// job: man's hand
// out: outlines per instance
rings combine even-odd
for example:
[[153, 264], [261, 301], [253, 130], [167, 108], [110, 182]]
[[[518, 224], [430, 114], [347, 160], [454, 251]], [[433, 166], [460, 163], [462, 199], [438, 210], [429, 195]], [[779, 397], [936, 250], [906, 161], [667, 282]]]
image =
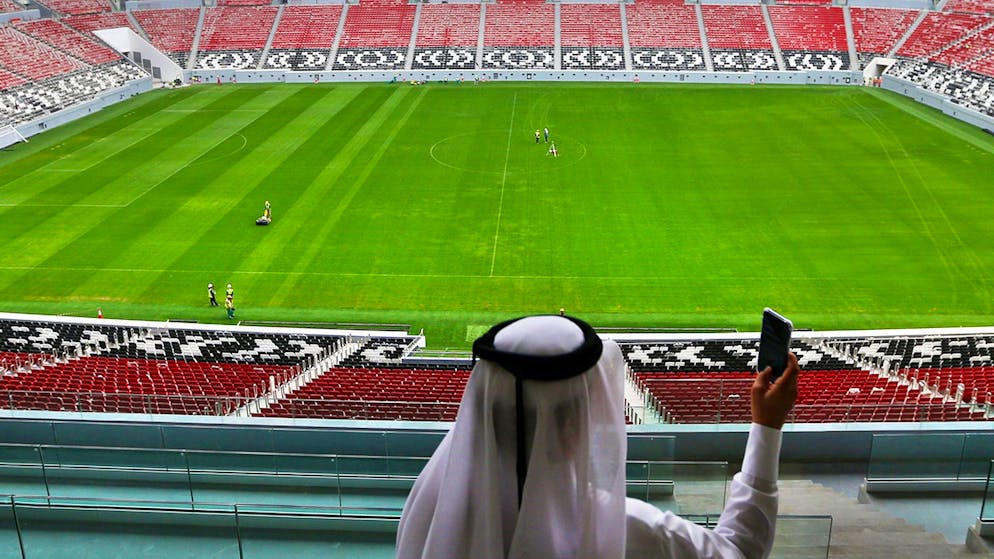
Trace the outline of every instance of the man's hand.
[[797, 398], [798, 392], [798, 379], [800, 371], [796, 355], [791, 352], [788, 356], [788, 363], [784, 372], [776, 382], [771, 384], [770, 379], [773, 370], [769, 367], [758, 374], [751, 389], [751, 402], [752, 422], [776, 429], [781, 429], [786, 421], [787, 417]]

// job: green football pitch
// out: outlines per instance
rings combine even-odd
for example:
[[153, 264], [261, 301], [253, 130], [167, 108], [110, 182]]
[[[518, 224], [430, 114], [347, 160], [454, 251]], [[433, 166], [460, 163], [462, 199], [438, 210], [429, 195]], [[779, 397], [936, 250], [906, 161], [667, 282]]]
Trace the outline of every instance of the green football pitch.
[[[224, 309], [207, 307], [206, 283], [234, 284], [238, 320], [407, 324], [426, 333], [430, 347], [464, 347], [488, 324], [522, 314], [567, 311], [600, 326], [757, 330], [763, 306], [778, 308], [801, 328], [830, 329], [994, 325], [994, 137], [890, 93], [862, 88], [597, 84], [452, 84], [214, 85], [151, 92], [0, 152], [0, 310], [94, 316], [100, 307], [108, 318], [225, 320]], [[268, 199], [275, 220], [268, 228], [254, 225]], [[534, 133], [548, 126], [558, 157]]]

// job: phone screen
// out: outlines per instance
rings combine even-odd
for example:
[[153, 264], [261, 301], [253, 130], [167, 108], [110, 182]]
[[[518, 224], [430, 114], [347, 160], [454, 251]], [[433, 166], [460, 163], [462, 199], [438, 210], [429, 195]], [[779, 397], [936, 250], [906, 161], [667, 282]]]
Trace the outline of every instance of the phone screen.
[[771, 383], [782, 375], [787, 365], [787, 359], [793, 326], [791, 321], [771, 309], [765, 308], [763, 314], [757, 370], [762, 371], [768, 366], [772, 367]]

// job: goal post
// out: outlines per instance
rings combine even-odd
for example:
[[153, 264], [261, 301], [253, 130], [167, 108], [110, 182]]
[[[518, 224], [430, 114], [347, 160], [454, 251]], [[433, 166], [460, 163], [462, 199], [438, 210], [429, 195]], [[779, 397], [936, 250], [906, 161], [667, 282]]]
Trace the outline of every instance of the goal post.
[[13, 125], [6, 125], [1, 127], [0, 128], [0, 149], [20, 142], [29, 142]]

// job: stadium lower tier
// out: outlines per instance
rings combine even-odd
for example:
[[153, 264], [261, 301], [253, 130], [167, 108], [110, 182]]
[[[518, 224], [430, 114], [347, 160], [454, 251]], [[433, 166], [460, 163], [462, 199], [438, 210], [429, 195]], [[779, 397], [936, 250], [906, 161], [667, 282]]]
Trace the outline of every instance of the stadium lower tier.
[[[436, 359], [419, 356], [424, 338], [403, 333], [212, 326], [17, 315], [0, 316], [0, 407], [13, 410], [289, 417], [368, 420], [453, 421], [469, 378], [472, 362], [461, 358]], [[909, 330], [901, 335], [825, 336], [809, 333], [791, 342], [804, 372], [793, 422], [933, 421], [974, 421], [994, 418], [994, 333], [980, 329], [972, 334]], [[750, 421], [749, 398], [758, 346], [756, 335], [623, 337], [617, 341], [627, 364], [627, 420], [632, 423], [737, 423]]]

